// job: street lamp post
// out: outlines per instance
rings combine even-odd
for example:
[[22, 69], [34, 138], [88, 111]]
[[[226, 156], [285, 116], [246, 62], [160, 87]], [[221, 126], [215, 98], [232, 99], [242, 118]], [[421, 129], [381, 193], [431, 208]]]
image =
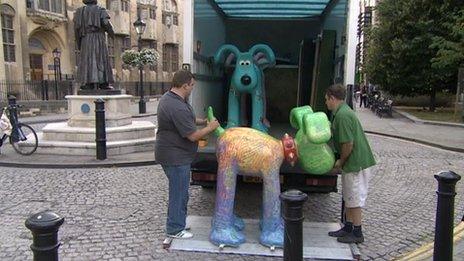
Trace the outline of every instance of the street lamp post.
[[[144, 32], [146, 27], [146, 23], [142, 20], [140, 16], [140, 12], [139, 11], [137, 20], [133, 23], [134, 26], [138, 36], [138, 51], [140, 52], [142, 48], [142, 36]], [[146, 113], [146, 103], [144, 98], [143, 77], [143, 65], [141, 64], [139, 65], [140, 81], [140, 94], [139, 109], [139, 113]]]
[[60, 61], [61, 51], [57, 48], [55, 48], [52, 52], [54, 59], [53, 57], [54, 65], [54, 71], [55, 89], [55, 99], [58, 100], [58, 80], [61, 80], [61, 78]]

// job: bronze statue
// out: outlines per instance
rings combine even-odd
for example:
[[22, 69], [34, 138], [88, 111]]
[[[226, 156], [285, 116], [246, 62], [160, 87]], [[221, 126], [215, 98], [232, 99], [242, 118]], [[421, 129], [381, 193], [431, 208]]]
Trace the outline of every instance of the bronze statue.
[[109, 59], [108, 51], [105, 34], [106, 31], [109, 36], [113, 37], [114, 33], [112, 25], [109, 21], [110, 17], [106, 9], [98, 5], [96, 0], [83, 0], [84, 6], [77, 9], [74, 14], [74, 26], [75, 36], [77, 43], [77, 49], [81, 52], [78, 59], [77, 82], [81, 85], [81, 89], [93, 90], [102, 89], [112, 89], [110, 84], [114, 82], [112, 70]]

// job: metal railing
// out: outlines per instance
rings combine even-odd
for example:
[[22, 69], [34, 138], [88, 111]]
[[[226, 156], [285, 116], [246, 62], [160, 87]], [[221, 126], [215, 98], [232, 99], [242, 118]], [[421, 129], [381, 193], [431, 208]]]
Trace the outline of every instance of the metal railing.
[[[11, 95], [15, 96], [19, 100], [25, 101], [32, 100], [64, 100], [66, 95], [72, 95], [76, 93], [75, 87], [77, 89], [75, 82], [71, 79], [66, 79], [59, 81], [50, 80], [32, 81], [0, 81], [0, 100], [6, 101], [8, 96]], [[168, 82], [144, 82], [144, 96], [160, 96], [170, 89], [172, 83]], [[124, 90], [127, 95], [140, 96], [139, 82], [118, 82], [113, 84], [113, 88]]]
[[65, 96], [73, 93], [72, 80], [59, 81], [45, 80], [40, 81], [0, 81], [0, 100], [6, 100], [9, 95], [13, 95], [19, 100], [63, 100]]
[[[169, 82], [145, 82], [143, 83], [144, 89], [144, 96], [153, 96], [155, 97], [160, 96], [166, 92], [171, 89], [171, 83]], [[139, 82], [118, 82], [113, 84], [114, 89], [118, 89], [125, 90], [125, 93], [130, 95], [137, 96], [141, 96], [139, 85]]]

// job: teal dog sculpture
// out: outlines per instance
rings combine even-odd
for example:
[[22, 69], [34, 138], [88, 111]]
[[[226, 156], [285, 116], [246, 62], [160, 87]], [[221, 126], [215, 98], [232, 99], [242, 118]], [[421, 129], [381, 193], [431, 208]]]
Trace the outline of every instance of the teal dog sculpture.
[[236, 59], [235, 69], [232, 76], [230, 85], [228, 101], [228, 119], [226, 128], [237, 127], [241, 126], [244, 122], [240, 122], [240, 99], [242, 93], [250, 93], [252, 102], [252, 114], [251, 127], [260, 131], [267, 132], [268, 127], [265, 123], [265, 96], [264, 77], [263, 70], [268, 67], [275, 66], [275, 57], [274, 53], [270, 47], [264, 44], [257, 44], [251, 48], [248, 52], [240, 52], [238, 48], [232, 45], [222, 45], [215, 54], [214, 61], [216, 65], [220, 65], [225, 55], [229, 54], [226, 60], [226, 64], [230, 64], [232, 60]]

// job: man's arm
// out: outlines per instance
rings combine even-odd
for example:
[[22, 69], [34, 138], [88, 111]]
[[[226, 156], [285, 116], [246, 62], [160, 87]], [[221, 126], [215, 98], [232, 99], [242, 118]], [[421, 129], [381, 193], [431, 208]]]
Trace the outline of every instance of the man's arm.
[[[351, 142], [347, 142], [349, 143], [343, 143], [341, 144], [341, 148], [340, 159], [338, 160], [337, 161], [335, 165], [336, 168], [342, 169], [344, 165], [348, 159], [353, 149], [353, 143]], [[338, 162], [338, 166], [337, 164]]]
[[341, 146], [340, 159], [337, 160], [333, 168], [330, 172], [330, 173], [335, 174], [341, 174], [342, 172], [343, 167], [346, 162], [351, 154], [353, 147], [353, 142], [350, 142], [346, 143], [342, 143]]
[[215, 120], [208, 122], [207, 121], [207, 126], [201, 129], [197, 130], [188, 136], [187, 137], [190, 141], [195, 142], [199, 140], [205, 136], [212, 132], [218, 127], [219, 127], [219, 123], [215, 118]]
[[200, 118], [196, 118], [196, 125], [205, 125], [207, 124], [207, 120], [206, 118], [202, 119]]

